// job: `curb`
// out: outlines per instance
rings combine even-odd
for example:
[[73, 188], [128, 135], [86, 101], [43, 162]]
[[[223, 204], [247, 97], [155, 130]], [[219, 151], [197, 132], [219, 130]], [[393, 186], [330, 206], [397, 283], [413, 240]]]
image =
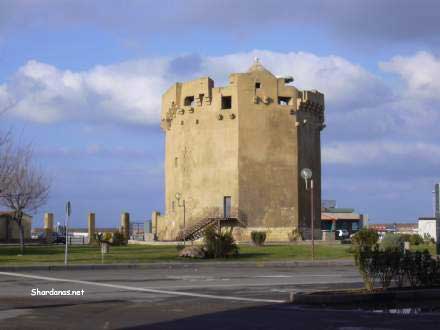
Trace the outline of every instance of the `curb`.
[[429, 289], [411, 289], [393, 290], [381, 292], [368, 293], [364, 293], [333, 292], [329, 291], [325, 292], [314, 292], [310, 293], [304, 292], [291, 293], [289, 303], [309, 305], [333, 305], [337, 304], [341, 305], [346, 304], [372, 304], [396, 301], [402, 302], [439, 299], [440, 293], [440, 288], [431, 288]]
[[75, 270], [107, 270], [130, 269], [172, 269], [197, 268], [210, 267], [245, 268], [284, 267], [327, 267], [334, 266], [349, 267], [354, 266], [354, 261], [350, 259], [342, 259], [340, 260], [296, 261], [268, 261], [264, 262], [246, 261], [239, 262], [231, 261], [205, 261], [183, 262], [162, 262], [118, 264], [82, 264], [64, 265], [60, 264], [56, 265], [48, 265], [0, 266], [0, 271], [20, 272], [21, 271], [60, 271], [64, 270], [68, 271]]

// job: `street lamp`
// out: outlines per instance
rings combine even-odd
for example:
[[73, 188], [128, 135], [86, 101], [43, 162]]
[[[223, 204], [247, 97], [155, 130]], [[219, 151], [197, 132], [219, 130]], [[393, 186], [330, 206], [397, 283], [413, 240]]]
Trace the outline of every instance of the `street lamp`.
[[176, 201], [177, 199], [177, 206], [179, 207], [183, 207], [183, 227], [184, 227], [183, 231], [184, 233], [183, 237], [184, 243], [184, 247], [186, 244], [186, 210], [185, 201], [183, 198], [182, 203], [181, 205], [180, 203], [180, 199], [181, 201], [182, 196], [180, 192], [177, 192], [175, 195]]
[[[308, 168], [303, 168], [301, 171], [301, 176], [305, 181], [305, 183], [306, 191], [310, 191], [310, 206], [311, 226], [311, 230], [312, 250], [312, 259], [313, 261], [315, 256], [314, 249], [314, 196], [313, 192], [314, 186], [313, 188], [312, 170]], [[308, 186], [308, 181], [310, 178], [310, 190]]]

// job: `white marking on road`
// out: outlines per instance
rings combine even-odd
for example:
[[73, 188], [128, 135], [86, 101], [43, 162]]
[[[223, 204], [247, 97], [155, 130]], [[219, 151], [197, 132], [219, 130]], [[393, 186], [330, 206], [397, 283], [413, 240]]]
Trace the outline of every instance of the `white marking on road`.
[[[299, 276], [297, 275], [260, 275], [256, 276], [252, 276], [255, 278], [295, 278]], [[312, 277], [340, 277], [340, 274], [300, 274], [301, 276]]]
[[228, 296], [224, 296], [205, 294], [192, 293], [188, 292], [173, 291], [144, 288], [135, 287], [105, 283], [100, 283], [96, 282], [79, 280], [60, 278], [41, 276], [18, 273], [6, 272], [0, 272], [0, 275], [16, 277], [27, 278], [50, 281], [57, 282], [64, 282], [80, 284], [114, 288], [126, 290], [170, 295], [194, 297], [214, 299], [227, 300], [254, 302], [281, 303], [285, 303], [285, 300], [262, 299], [256, 298], [251, 298]]

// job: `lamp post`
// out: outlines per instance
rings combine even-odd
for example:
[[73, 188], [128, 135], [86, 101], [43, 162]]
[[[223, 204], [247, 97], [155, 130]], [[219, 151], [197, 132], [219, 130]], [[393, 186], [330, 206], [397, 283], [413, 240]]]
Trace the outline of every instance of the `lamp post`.
[[[312, 259], [313, 261], [315, 257], [314, 240], [314, 195], [313, 191], [314, 189], [311, 169], [307, 168], [303, 168], [301, 171], [301, 176], [305, 181], [305, 185], [306, 191], [310, 191], [310, 206], [311, 228], [311, 232], [312, 252]], [[310, 178], [310, 189], [308, 186], [308, 181]]]
[[65, 228], [65, 255], [64, 264], [67, 265], [68, 263], [68, 228], [70, 220], [71, 212], [71, 204], [69, 200], [66, 204], [66, 209]]
[[179, 192], [178, 191], [175, 195], [175, 197], [177, 201], [177, 206], [179, 207], [183, 207], [183, 230], [184, 234], [183, 237], [184, 243], [184, 247], [186, 244], [186, 211], [185, 200], [183, 199], [181, 205], [180, 201], [182, 197], [181, 193]]

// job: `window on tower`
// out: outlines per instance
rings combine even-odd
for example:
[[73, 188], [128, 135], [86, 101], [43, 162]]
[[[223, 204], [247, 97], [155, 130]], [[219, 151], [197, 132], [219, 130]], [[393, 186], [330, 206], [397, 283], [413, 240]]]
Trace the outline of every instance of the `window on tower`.
[[194, 96], [187, 96], [186, 98], [185, 96], [184, 102], [184, 106], [193, 106], [194, 104]]
[[291, 97], [278, 97], [278, 104], [281, 105], [289, 105], [290, 101], [291, 101]]
[[231, 109], [232, 107], [232, 97], [230, 96], [222, 96], [221, 103], [221, 109], [224, 110]]

